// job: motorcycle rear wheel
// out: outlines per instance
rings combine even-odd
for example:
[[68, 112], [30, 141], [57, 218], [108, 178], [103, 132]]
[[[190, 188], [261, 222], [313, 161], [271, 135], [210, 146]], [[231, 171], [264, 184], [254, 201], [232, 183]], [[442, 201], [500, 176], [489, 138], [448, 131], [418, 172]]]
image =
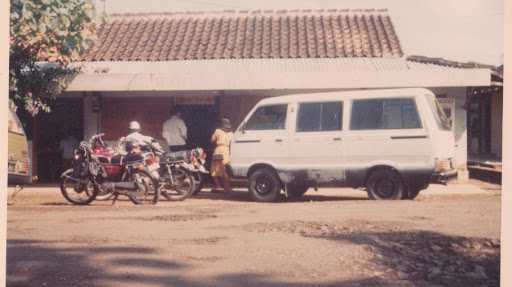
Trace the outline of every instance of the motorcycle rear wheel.
[[171, 184], [170, 175], [166, 173], [161, 179], [160, 184], [160, 189], [163, 197], [170, 201], [181, 201], [192, 195], [195, 188], [195, 182], [193, 177], [190, 172], [182, 169], [177, 169], [173, 171], [174, 173], [174, 183]]
[[144, 171], [138, 171], [131, 175], [129, 180], [136, 181], [139, 186], [137, 191], [131, 191], [126, 194], [131, 202], [137, 205], [152, 204], [157, 204], [159, 199], [160, 190], [158, 185], [158, 181], [153, 178], [148, 172]]
[[95, 187], [89, 179], [87, 182], [82, 182], [78, 179], [72, 179], [73, 169], [69, 169], [63, 173], [61, 177], [60, 187], [63, 197], [69, 202], [75, 205], [87, 205], [94, 201], [99, 191], [97, 187]]

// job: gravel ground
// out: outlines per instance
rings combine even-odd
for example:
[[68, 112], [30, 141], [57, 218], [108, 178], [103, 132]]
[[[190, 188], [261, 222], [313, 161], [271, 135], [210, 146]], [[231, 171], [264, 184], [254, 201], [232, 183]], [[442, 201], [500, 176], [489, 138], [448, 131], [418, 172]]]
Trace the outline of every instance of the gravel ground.
[[7, 286], [288, 286], [499, 286], [501, 190], [499, 186], [472, 181], [448, 186], [433, 185], [413, 201], [369, 201], [363, 191], [348, 189], [322, 189], [317, 192], [311, 190], [297, 202], [261, 203], [250, 202], [248, 195], [243, 189], [229, 194], [213, 194], [206, 192], [182, 202], [162, 202], [155, 206], [135, 206], [127, 201], [119, 201], [113, 206], [108, 202], [94, 202], [92, 206], [82, 207], [67, 204], [56, 187], [27, 188], [20, 192], [8, 208]]

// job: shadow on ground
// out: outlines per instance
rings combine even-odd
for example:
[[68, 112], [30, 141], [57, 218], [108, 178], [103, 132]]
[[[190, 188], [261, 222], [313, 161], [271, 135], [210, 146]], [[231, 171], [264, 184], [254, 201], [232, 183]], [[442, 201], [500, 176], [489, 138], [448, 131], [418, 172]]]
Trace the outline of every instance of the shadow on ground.
[[[276, 280], [264, 274], [244, 273], [228, 273], [206, 278], [188, 277], [182, 273], [194, 274], [195, 267], [186, 262], [148, 258], [157, 254], [158, 250], [150, 248], [130, 247], [57, 247], [53, 242], [16, 240], [7, 240], [7, 286], [50, 286], [54, 287], [69, 286], [104, 286], [106, 281], [111, 286], [181, 286], [185, 287], [204, 286], [283, 286], [287, 287], [310, 286], [309, 282], [301, 282]], [[368, 278], [362, 278], [313, 284], [320, 287], [335, 286], [347, 287], [352, 286], [410, 286], [414, 287], [433, 286], [499, 286], [499, 241], [492, 240], [450, 236], [433, 232], [347, 232], [326, 229], [320, 233], [304, 231], [300, 233], [301, 236], [334, 241], [344, 244], [348, 243], [366, 245], [374, 255], [368, 264], [376, 270], [381, 270], [380, 275], [368, 274]], [[118, 272], [126, 268], [138, 270], [139, 265], [146, 272]]]
[[[364, 201], [368, 199], [360, 195], [360, 191], [354, 190], [354, 196], [350, 196], [322, 195], [318, 195], [312, 190], [303, 196], [298, 198], [292, 199], [286, 199], [283, 193], [280, 198], [277, 202], [269, 204], [292, 202], [308, 202], [312, 201], [315, 202], [338, 201]], [[253, 202], [249, 195], [248, 191], [235, 191], [228, 193], [221, 192], [213, 193], [208, 189], [192, 196], [192, 198], [202, 200], [202, 199], [213, 200], [245, 202]]]
[[500, 262], [500, 241], [495, 239], [473, 238], [454, 236], [428, 231], [368, 232], [346, 232], [328, 228], [319, 234], [314, 232], [302, 232], [303, 236], [340, 242], [358, 244], [367, 246], [375, 256], [371, 263], [383, 272], [383, 277], [414, 282], [413, 286], [499, 286]]

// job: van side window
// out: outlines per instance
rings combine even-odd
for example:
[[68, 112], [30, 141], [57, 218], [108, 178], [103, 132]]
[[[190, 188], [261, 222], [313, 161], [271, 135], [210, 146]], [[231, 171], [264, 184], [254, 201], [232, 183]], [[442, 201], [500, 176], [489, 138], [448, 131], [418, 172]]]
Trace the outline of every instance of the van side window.
[[268, 130], [285, 129], [285, 125], [287, 112], [287, 107], [286, 103], [281, 105], [272, 105], [259, 107], [253, 114], [245, 126], [245, 130]]
[[350, 127], [351, 130], [392, 129], [415, 129], [422, 128], [421, 122], [419, 117], [414, 99], [410, 98], [397, 98], [393, 99], [381, 99], [353, 100]]
[[299, 104], [296, 132], [330, 131], [342, 130], [342, 111], [343, 107], [342, 102], [327, 102], [323, 103], [303, 103]]

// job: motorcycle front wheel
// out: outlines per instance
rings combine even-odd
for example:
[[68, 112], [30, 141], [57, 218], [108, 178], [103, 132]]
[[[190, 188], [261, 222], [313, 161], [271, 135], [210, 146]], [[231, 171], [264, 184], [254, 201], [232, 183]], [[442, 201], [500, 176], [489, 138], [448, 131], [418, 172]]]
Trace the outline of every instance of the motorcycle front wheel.
[[171, 182], [171, 176], [167, 173], [161, 178], [160, 183], [160, 189], [163, 197], [170, 201], [181, 201], [192, 195], [195, 187], [195, 182], [193, 177], [191, 173], [185, 170], [181, 169], [173, 169], [173, 179]]
[[130, 180], [135, 182], [137, 186], [137, 191], [129, 191], [128, 196], [131, 202], [138, 205], [147, 204], [156, 204], [159, 199], [160, 189], [159, 191], [158, 181], [153, 178], [148, 172], [144, 171], [138, 171], [130, 175]]
[[61, 175], [60, 189], [63, 196], [67, 201], [75, 205], [87, 205], [96, 199], [99, 190], [94, 186], [90, 180], [81, 180], [73, 177], [73, 169], [69, 169]]

